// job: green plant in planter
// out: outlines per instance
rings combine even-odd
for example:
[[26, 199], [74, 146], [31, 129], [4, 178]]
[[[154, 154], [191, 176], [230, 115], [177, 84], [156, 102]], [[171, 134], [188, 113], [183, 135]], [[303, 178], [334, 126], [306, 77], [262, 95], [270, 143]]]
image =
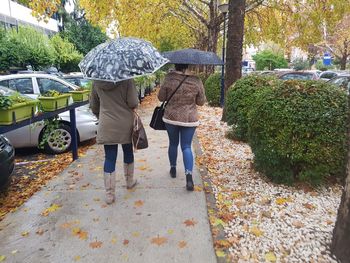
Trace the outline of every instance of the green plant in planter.
[[37, 101], [24, 97], [16, 92], [8, 96], [0, 95], [0, 125], [9, 125], [14, 123], [20, 121], [30, 118], [34, 114], [35, 108]]
[[41, 104], [41, 110], [44, 111], [54, 111], [65, 107], [68, 106], [69, 102], [69, 98], [71, 97], [71, 94], [67, 93], [63, 93], [63, 94], [57, 91], [53, 90], [48, 90], [48, 91], [41, 95], [38, 99], [40, 100]]
[[13, 104], [13, 102], [8, 96], [0, 95], [0, 109], [2, 110], [6, 110], [12, 106]]
[[73, 101], [76, 102], [80, 102], [89, 100], [89, 97], [91, 90], [85, 87], [79, 87], [79, 88], [73, 91], [68, 92], [71, 94], [72, 94]]

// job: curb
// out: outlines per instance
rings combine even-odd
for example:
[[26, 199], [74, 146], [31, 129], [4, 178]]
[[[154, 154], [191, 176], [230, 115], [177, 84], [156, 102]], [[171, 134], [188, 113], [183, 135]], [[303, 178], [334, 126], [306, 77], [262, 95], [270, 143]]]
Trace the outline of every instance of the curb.
[[[205, 193], [209, 223], [212, 235], [214, 251], [217, 259], [217, 263], [224, 263], [231, 262], [229, 255], [229, 249], [219, 249], [225, 253], [225, 257], [219, 257], [216, 251], [215, 247], [215, 243], [219, 241], [226, 240], [226, 238], [223, 226], [219, 225], [214, 227], [210, 221], [210, 216], [213, 215], [218, 218], [218, 212], [219, 210], [216, 205], [216, 201], [215, 196], [213, 193], [213, 188], [209, 176], [207, 168], [203, 165], [196, 164], [202, 179], [203, 183], [203, 189]], [[193, 143], [195, 154], [199, 157], [204, 156], [196, 133], [193, 139]], [[215, 212], [210, 215], [209, 213], [209, 208]]]

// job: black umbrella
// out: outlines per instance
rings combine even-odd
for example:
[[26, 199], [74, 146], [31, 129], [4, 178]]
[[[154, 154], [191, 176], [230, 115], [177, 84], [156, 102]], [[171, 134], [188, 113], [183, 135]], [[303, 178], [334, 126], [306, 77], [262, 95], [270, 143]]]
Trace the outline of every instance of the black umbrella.
[[213, 52], [209, 52], [203, 51], [196, 49], [183, 49], [181, 50], [171, 51], [162, 53], [162, 55], [166, 58], [170, 60], [169, 64], [170, 63], [175, 64], [181, 64], [202, 65], [222, 65], [223, 61]]

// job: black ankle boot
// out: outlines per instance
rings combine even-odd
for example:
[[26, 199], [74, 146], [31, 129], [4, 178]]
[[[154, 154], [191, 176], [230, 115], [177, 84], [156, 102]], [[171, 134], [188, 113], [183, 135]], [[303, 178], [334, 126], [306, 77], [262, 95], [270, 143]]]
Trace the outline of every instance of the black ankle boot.
[[194, 185], [192, 175], [191, 173], [187, 173], [186, 176], [186, 189], [189, 191], [193, 191], [194, 189]]
[[171, 167], [170, 171], [170, 175], [172, 178], [176, 178], [176, 167]]

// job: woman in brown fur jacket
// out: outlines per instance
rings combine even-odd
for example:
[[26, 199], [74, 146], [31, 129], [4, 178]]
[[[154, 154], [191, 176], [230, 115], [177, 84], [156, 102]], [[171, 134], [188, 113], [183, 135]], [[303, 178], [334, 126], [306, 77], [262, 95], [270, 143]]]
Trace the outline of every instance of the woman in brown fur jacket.
[[197, 126], [199, 125], [197, 109], [197, 106], [203, 106], [206, 100], [202, 81], [196, 76], [191, 75], [187, 70], [189, 65], [179, 64], [175, 64], [175, 70], [168, 73], [159, 91], [158, 98], [161, 101], [167, 101], [171, 95], [182, 81], [185, 80], [166, 106], [163, 120], [165, 123], [169, 139], [169, 144], [168, 153], [170, 164], [170, 174], [172, 178], [176, 178], [176, 170], [178, 147], [180, 140], [183, 157], [183, 161], [185, 169], [186, 181], [186, 187], [188, 191], [193, 191], [194, 187], [192, 175], [193, 165], [193, 156], [191, 146], [194, 133]]

